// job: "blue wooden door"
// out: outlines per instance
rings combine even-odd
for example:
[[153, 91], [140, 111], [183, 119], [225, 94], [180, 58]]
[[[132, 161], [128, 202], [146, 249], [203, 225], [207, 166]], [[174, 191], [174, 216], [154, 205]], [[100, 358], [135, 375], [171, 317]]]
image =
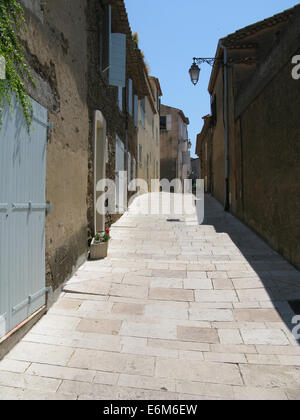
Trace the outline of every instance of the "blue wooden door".
[[0, 338], [4, 336], [33, 314], [45, 304], [45, 224], [46, 202], [45, 195], [46, 173], [47, 117], [47, 111], [32, 99], [33, 110], [32, 127], [29, 135], [28, 133], [22, 110], [19, 106], [13, 105], [13, 112], [10, 111], [8, 105], [3, 111], [2, 127], [0, 131]]

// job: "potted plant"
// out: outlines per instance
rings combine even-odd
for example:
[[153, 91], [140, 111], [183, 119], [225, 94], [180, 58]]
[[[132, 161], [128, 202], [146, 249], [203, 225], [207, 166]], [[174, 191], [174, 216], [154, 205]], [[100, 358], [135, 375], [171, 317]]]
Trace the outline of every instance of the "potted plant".
[[96, 234], [93, 239], [90, 248], [90, 258], [91, 260], [95, 260], [102, 259], [107, 257], [109, 240], [110, 240], [110, 231], [106, 228], [105, 232], [101, 232]]

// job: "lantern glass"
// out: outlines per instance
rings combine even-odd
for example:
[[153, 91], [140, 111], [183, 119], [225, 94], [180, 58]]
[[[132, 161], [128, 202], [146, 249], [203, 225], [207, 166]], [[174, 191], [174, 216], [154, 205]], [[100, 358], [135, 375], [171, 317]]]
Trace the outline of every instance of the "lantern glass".
[[198, 83], [200, 74], [200, 69], [196, 63], [195, 64], [194, 62], [189, 71], [192, 83], [195, 85]]

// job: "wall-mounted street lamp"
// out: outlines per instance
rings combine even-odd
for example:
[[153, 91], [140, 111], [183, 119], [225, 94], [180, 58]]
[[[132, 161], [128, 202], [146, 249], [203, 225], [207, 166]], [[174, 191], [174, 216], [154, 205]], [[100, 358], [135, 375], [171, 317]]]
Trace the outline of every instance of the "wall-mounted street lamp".
[[210, 65], [213, 66], [216, 61], [220, 61], [219, 60], [218, 58], [196, 58], [194, 57], [193, 59], [194, 61], [189, 71], [189, 72], [193, 85], [197, 85], [197, 83], [198, 83], [201, 70], [199, 66], [201, 64], [205, 63]]
[[229, 108], [228, 89], [228, 50], [221, 39], [219, 45], [223, 50], [223, 57], [217, 58], [193, 58], [193, 63], [189, 71], [192, 83], [195, 85], [198, 83], [201, 70], [199, 66], [201, 64], [206, 63], [212, 66], [218, 61], [223, 64], [224, 68], [224, 103], [225, 125], [225, 187], [226, 191], [225, 194], [225, 198], [224, 209], [228, 212], [230, 207], [229, 196], [229, 132], [229, 113], [228, 106]]

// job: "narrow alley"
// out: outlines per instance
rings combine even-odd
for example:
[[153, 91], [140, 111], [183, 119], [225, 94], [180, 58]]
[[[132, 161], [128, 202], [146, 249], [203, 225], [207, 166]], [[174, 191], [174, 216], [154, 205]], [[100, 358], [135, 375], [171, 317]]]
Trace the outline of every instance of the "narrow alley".
[[281, 399], [300, 399], [300, 348], [292, 333], [292, 319], [295, 315], [287, 302], [300, 299], [300, 273], [229, 213], [225, 213], [222, 207], [214, 198], [206, 196], [205, 223], [198, 225], [196, 216], [153, 215], [141, 216], [128, 212], [112, 226], [108, 257], [100, 261], [87, 261], [64, 286], [62, 294], [49, 311], [0, 363], [0, 399], [81, 399], [128, 400]]

